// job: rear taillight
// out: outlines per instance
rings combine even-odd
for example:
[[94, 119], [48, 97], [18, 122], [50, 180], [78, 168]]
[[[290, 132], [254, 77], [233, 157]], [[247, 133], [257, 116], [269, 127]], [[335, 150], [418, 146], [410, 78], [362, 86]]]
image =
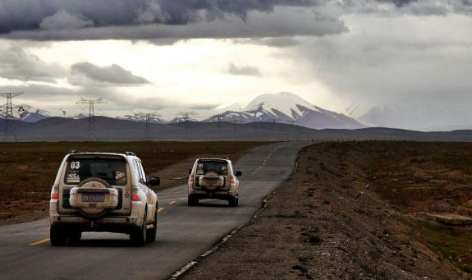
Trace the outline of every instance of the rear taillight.
[[230, 182], [231, 184], [235, 184], [235, 179], [234, 178], [230, 178]]
[[52, 193], [51, 198], [54, 199], [58, 199], [59, 198], [59, 194], [57, 193]]
[[193, 184], [195, 181], [194, 177], [192, 176], [190, 176], [188, 182], [189, 184]]
[[132, 194], [131, 198], [133, 202], [134, 201], [138, 201], [139, 200], [139, 196], [136, 194]]

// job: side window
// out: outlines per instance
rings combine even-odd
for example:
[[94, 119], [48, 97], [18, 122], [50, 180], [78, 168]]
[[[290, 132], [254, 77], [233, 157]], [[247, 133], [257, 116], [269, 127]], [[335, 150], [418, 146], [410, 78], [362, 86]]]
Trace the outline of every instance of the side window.
[[137, 171], [138, 179], [139, 177], [139, 182], [144, 183], [145, 181], [145, 179], [144, 179], [142, 170], [140, 162], [138, 160], [134, 160], [135, 170]]
[[146, 184], [147, 181], [146, 174], [144, 170], [144, 167], [143, 167], [141, 162], [139, 161], [138, 160], [138, 164], [140, 168], [141, 175], [143, 179], [143, 180]]

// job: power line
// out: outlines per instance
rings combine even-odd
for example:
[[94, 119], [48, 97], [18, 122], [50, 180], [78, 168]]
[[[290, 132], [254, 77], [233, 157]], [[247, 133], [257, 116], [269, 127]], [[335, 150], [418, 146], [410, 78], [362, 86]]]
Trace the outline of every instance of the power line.
[[105, 104], [108, 102], [101, 98], [97, 99], [87, 99], [81, 98], [81, 100], [77, 101], [76, 104], [86, 104], [89, 106], [88, 127], [87, 133], [89, 141], [90, 140], [95, 139], [96, 126], [95, 113], [95, 105], [98, 104]]
[[17, 142], [17, 137], [15, 124], [14, 109], [18, 109], [18, 112], [24, 111], [23, 107], [14, 105], [12, 101], [15, 97], [23, 94], [22, 92], [20, 93], [1, 93], [0, 95], [6, 98], [6, 104], [0, 106], [0, 108], [4, 108], [4, 122], [4, 129], [3, 133], [2, 142], [8, 142], [12, 141]]

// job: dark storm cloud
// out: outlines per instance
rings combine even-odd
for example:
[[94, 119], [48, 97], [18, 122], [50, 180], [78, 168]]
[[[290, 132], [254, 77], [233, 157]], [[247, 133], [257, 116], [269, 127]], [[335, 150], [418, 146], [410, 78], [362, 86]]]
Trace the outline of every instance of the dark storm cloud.
[[90, 79], [97, 82], [118, 85], [136, 85], [147, 84], [150, 82], [145, 79], [141, 77], [135, 75], [131, 72], [125, 69], [118, 65], [114, 64], [108, 67], [102, 67], [89, 63], [79, 63], [72, 65], [72, 74], [75, 75], [80, 74], [84, 75]]
[[226, 72], [232, 75], [251, 76], [259, 77], [262, 76], [262, 75], [259, 69], [255, 67], [249, 66], [238, 66], [232, 63], [230, 63]]
[[[292, 8], [276, 8], [273, 13], [266, 13], [254, 11], [246, 21], [233, 15], [221, 20], [209, 21], [200, 21], [196, 23], [185, 25], [161, 25], [149, 24], [137, 26], [83, 28], [74, 30], [52, 30], [39, 32], [35, 31], [14, 32], [3, 36], [10, 39], [22, 39], [43, 41], [52, 40], [99, 40], [104, 39], [157, 40], [161, 43], [166, 43], [165, 39], [172, 39], [179, 40], [201, 38], [251, 38], [284, 37], [299, 35], [306, 36], [322, 36], [342, 33], [348, 30], [343, 22], [334, 17], [317, 14], [312, 9]], [[171, 44], [175, 40], [170, 40]]]
[[387, 3], [392, 3], [396, 5], [397, 7], [401, 7], [409, 4], [413, 2], [415, 2], [418, 0], [378, 0], [376, 1]]
[[205, 12], [206, 19], [221, 18], [226, 14], [232, 14], [245, 18], [250, 10], [269, 12], [274, 10], [274, 6], [313, 6], [312, 0], [190, 0], [105, 0], [44, 0], [40, 1], [34, 0], [1, 0], [0, 5], [0, 33], [9, 33], [14, 31], [46, 29], [75, 29], [84, 27], [125, 26], [138, 25], [144, 23], [186, 24], [190, 22], [195, 21], [201, 17], [201, 12]]
[[180, 24], [187, 23], [195, 19], [196, 15], [195, 14], [196, 11], [206, 11], [209, 18], [222, 18], [226, 14], [233, 14], [246, 19], [248, 12], [252, 10], [266, 12], [272, 12], [275, 6], [313, 6], [316, 1], [308, 0], [230, 0], [183, 0], [179, 1], [171, 0], [160, 0], [160, 7], [168, 17], [168, 22], [172, 24]]

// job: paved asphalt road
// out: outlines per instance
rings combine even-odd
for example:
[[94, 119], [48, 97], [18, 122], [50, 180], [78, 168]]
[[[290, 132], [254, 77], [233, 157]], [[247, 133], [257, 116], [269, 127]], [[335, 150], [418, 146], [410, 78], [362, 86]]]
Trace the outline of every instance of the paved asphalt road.
[[137, 248], [130, 246], [128, 235], [108, 233], [84, 233], [82, 241], [75, 247], [52, 247], [49, 242], [49, 220], [45, 219], [27, 223], [0, 227], [0, 279], [98, 279], [102, 280], [137, 279], [165, 279], [207, 250], [233, 229], [248, 222], [259, 208], [264, 197], [272, 191], [291, 174], [298, 153], [303, 144], [293, 143], [279, 143], [257, 148], [248, 153], [235, 164], [236, 169], [242, 171], [240, 198], [240, 206], [233, 208], [228, 207], [226, 201], [204, 200], [200, 207], [187, 207], [187, 186], [183, 186], [163, 191], [158, 193], [160, 207], [158, 218], [158, 236], [156, 242]]

